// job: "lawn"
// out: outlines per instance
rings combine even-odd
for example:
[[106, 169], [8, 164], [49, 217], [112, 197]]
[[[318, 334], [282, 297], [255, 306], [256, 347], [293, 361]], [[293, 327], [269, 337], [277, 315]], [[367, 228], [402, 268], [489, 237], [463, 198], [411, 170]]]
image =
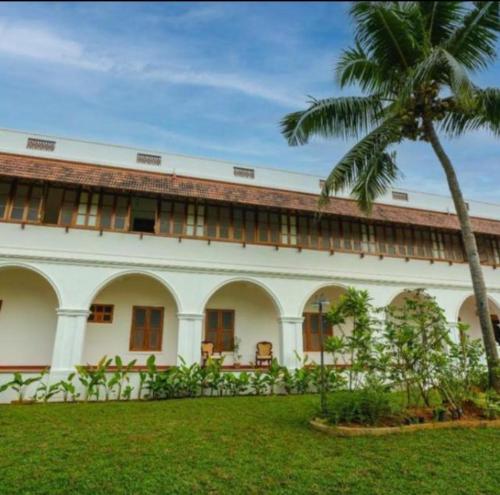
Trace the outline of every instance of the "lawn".
[[310, 395], [287, 397], [252, 397], [191, 399], [154, 402], [37, 405], [31, 406], [0, 406], [0, 494], [143, 494], [240, 493], [311, 494], [322, 493], [363, 495], [416, 494], [498, 494], [500, 490], [500, 430], [451, 430], [423, 432], [379, 438], [333, 438], [311, 430], [306, 423], [317, 407], [318, 397]]

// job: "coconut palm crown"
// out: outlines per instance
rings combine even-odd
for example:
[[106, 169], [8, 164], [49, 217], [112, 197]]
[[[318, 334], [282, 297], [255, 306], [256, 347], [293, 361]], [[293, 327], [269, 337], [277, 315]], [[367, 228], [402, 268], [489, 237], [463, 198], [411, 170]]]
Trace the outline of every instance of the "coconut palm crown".
[[470, 269], [487, 358], [491, 385], [500, 391], [500, 382], [498, 354], [488, 308], [488, 300], [476, 243], [466, 206], [453, 165], [442, 146], [438, 134], [457, 137], [470, 130], [486, 129], [500, 136], [500, 88], [480, 88], [470, 80], [473, 74], [488, 67], [496, 60], [496, 46], [499, 29], [499, 2], [460, 2], [456, 1], [412, 2], [375, 2], [362, 1], [353, 3], [349, 13], [354, 23], [355, 45], [343, 51], [336, 65], [336, 78], [340, 87], [355, 86], [366, 96], [338, 97], [310, 101], [308, 109], [286, 115], [282, 121], [282, 132], [290, 145], [304, 145], [312, 136], [353, 138], [358, 141], [337, 163], [327, 178], [321, 193], [321, 202], [326, 202], [331, 195], [343, 190], [350, 190], [362, 210], [369, 214], [374, 200], [388, 189], [400, 175], [392, 147], [406, 139], [427, 141], [431, 145], [445, 173], [460, 223], [464, 245]]

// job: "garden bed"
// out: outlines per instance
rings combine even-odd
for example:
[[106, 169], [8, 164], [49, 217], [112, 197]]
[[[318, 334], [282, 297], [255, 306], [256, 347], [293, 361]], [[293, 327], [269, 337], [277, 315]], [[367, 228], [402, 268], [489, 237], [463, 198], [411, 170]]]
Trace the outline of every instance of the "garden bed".
[[424, 423], [406, 425], [386, 426], [333, 425], [322, 419], [318, 418], [314, 418], [310, 423], [311, 427], [316, 430], [335, 436], [342, 436], [346, 437], [353, 436], [383, 436], [396, 433], [408, 433], [426, 430], [433, 430], [457, 428], [500, 428], [500, 419], [490, 420], [482, 418], [466, 418], [458, 420], [444, 421], [440, 422], [436, 421]]

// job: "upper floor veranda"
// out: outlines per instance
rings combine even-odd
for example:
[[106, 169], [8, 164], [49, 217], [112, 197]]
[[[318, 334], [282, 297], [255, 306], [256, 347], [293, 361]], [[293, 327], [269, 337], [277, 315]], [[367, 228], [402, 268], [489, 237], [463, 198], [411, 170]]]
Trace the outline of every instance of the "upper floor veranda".
[[[456, 218], [449, 198], [401, 190], [393, 191], [376, 204], [370, 217], [363, 215], [352, 200], [344, 196], [333, 197], [319, 216], [317, 202], [321, 178], [302, 174], [196, 158], [10, 131], [0, 131], [0, 222], [26, 225], [62, 227], [66, 233], [71, 229], [96, 231], [101, 235], [111, 232], [174, 238], [180, 241], [184, 239], [270, 246], [277, 250], [284, 248], [327, 251], [331, 255], [337, 252], [363, 256], [389, 257], [464, 264], [465, 257]], [[495, 267], [500, 264], [500, 205], [468, 202], [483, 264]]]

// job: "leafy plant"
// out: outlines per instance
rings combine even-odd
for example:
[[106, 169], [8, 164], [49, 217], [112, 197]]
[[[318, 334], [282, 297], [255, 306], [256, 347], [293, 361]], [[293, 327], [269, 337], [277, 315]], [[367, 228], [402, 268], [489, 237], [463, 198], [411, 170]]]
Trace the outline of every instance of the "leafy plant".
[[18, 372], [15, 372], [11, 381], [5, 384], [1, 387], [0, 391], [6, 390], [10, 388], [17, 392], [18, 402], [24, 402], [26, 393], [29, 386], [41, 380], [45, 374], [45, 372], [37, 376], [32, 377], [24, 378], [22, 374]]
[[[41, 375], [40, 379], [40, 383], [36, 391], [34, 398], [37, 400], [41, 400], [45, 403], [47, 402], [61, 391], [61, 382], [50, 383], [50, 379], [48, 376], [48, 370], [44, 370]], [[45, 381], [43, 380], [46, 375], [48, 379]]]
[[256, 395], [261, 395], [266, 392], [268, 388], [268, 384], [266, 376], [266, 373], [260, 370], [255, 370], [250, 376], [250, 386], [255, 394]]
[[106, 388], [107, 383], [106, 380], [106, 372], [112, 360], [104, 356], [97, 364], [96, 366], [82, 366], [80, 365], [76, 366], [79, 381], [85, 388], [84, 400], [87, 401], [90, 399], [94, 398], [99, 401], [101, 388], [102, 387]]
[[281, 379], [283, 374], [283, 367], [279, 364], [277, 359], [273, 358], [269, 367], [266, 371], [265, 379], [266, 383], [269, 388], [270, 395], [275, 395], [276, 387], [281, 383]]
[[80, 394], [76, 390], [73, 380], [75, 376], [75, 372], [69, 374], [66, 380], [62, 380], [59, 382], [60, 388], [62, 392], [64, 402], [68, 402], [68, 396], [72, 401], [76, 401]]

